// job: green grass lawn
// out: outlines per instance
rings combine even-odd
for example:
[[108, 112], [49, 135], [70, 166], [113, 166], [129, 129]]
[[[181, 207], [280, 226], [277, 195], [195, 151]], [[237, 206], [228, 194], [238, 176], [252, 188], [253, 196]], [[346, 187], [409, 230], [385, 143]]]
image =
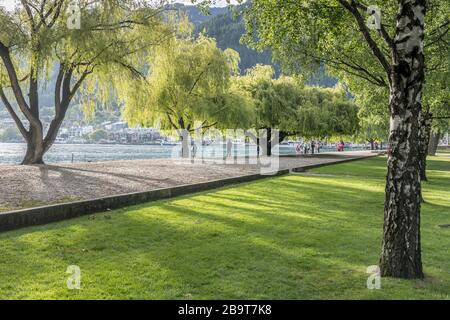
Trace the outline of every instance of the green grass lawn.
[[[383, 278], [380, 290], [367, 290], [366, 285], [368, 266], [377, 264], [380, 250], [383, 216], [385, 158], [377, 158], [317, 169], [308, 174], [277, 177], [237, 186], [80, 218], [59, 223], [0, 234], [0, 298], [63, 299], [318, 299], [399, 299], [450, 299], [450, 229], [437, 226], [450, 223], [450, 157], [441, 156], [429, 159], [429, 182], [424, 184], [424, 196], [427, 202], [423, 205], [422, 219], [423, 260], [426, 278], [423, 282]], [[66, 286], [68, 265], [78, 265], [81, 269], [82, 290], [69, 290]]]
[[443, 148], [438, 148], [437, 151], [437, 153], [447, 154], [450, 153], [450, 148], [446, 148], [442, 147]]

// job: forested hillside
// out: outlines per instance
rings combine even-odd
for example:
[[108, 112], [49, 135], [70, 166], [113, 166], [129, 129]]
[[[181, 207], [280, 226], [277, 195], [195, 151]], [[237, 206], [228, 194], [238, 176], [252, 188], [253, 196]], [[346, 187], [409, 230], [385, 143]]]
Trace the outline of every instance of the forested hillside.
[[[232, 10], [228, 9], [226, 12], [215, 16], [208, 20], [200, 24], [196, 25], [198, 33], [202, 32], [211, 37], [215, 38], [219, 47], [222, 49], [231, 48], [239, 52], [241, 60], [240, 67], [241, 73], [257, 64], [265, 64], [267, 65], [272, 64], [272, 55], [269, 51], [259, 52], [255, 51], [240, 43], [240, 40], [245, 31], [245, 27], [241, 16], [235, 16]], [[278, 75], [280, 71], [278, 66], [274, 66]]]
[[226, 7], [211, 7], [206, 15], [199, 7], [192, 5], [185, 5], [176, 3], [170, 7], [176, 10], [180, 10], [186, 12], [189, 17], [189, 19], [193, 24], [197, 26], [209, 20], [218, 15], [226, 13], [230, 10]]
[[[258, 52], [249, 48], [240, 41], [242, 36], [245, 32], [245, 28], [242, 16], [237, 14], [240, 11], [239, 6], [231, 9], [227, 9], [223, 12], [215, 12], [211, 14], [210, 18], [199, 24], [195, 23], [196, 27], [198, 33], [202, 32], [211, 37], [215, 38], [219, 47], [222, 49], [231, 48], [239, 52], [241, 60], [240, 67], [241, 74], [244, 74], [246, 70], [253, 67], [258, 64], [273, 65], [277, 76], [281, 73], [280, 65], [273, 63], [271, 51]], [[309, 79], [308, 84], [326, 87], [334, 87], [338, 81], [326, 75], [322, 68], [317, 74]], [[191, 21], [196, 21], [197, 10], [192, 7], [185, 7], [187, 12], [190, 17]]]

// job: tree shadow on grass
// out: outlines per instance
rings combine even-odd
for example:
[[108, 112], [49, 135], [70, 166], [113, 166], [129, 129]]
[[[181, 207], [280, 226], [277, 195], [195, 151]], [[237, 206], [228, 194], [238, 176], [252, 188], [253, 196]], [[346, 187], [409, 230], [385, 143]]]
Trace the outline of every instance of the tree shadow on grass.
[[[227, 188], [115, 211], [106, 215], [101, 214], [0, 235], [0, 296], [32, 297], [33, 293], [40, 297], [62, 298], [212, 298], [292, 299], [329, 298], [389, 298], [446, 297], [450, 281], [440, 269], [449, 265], [444, 258], [449, 255], [444, 247], [431, 242], [432, 235], [442, 243], [442, 236], [425, 228], [431, 238], [423, 238], [424, 246], [429, 248], [429, 258], [424, 271], [433, 270], [433, 274], [423, 281], [388, 280], [379, 293], [368, 292], [365, 286], [366, 278], [365, 269], [368, 265], [377, 264], [381, 234], [383, 191], [379, 186], [380, 178], [359, 180], [355, 178], [324, 178], [288, 176], [242, 185], [238, 188]], [[70, 291], [65, 288], [65, 270], [69, 264], [79, 264], [83, 273], [83, 292]], [[445, 190], [445, 179], [441, 179], [432, 186], [433, 190]], [[433, 222], [434, 217], [426, 217], [426, 225]], [[37, 287], [43, 290], [40, 296], [35, 292]], [[438, 209], [432, 204], [433, 213]]]
[[[333, 199], [337, 193], [344, 191], [358, 198], [362, 197], [360, 189], [341, 190], [331, 189], [320, 192], [322, 184], [299, 185], [278, 177], [273, 184], [287, 192], [281, 194], [268, 193], [263, 181], [237, 189], [237, 200], [229, 195], [235, 189], [227, 189], [117, 210], [113, 214], [92, 216], [0, 235], [3, 254], [0, 258], [2, 292], [22, 292], [18, 295], [26, 296], [37, 286], [43, 290], [43, 296], [55, 298], [169, 298], [182, 299], [186, 298], [237, 299], [241, 298], [264, 299], [347, 298], [378, 297], [367, 293], [365, 267], [377, 263], [380, 232], [378, 215], [367, 212], [360, 214], [351, 211], [360, 206], [351, 201], [336, 209], [320, 200], [324, 198]], [[415, 290], [414, 286], [422, 283], [398, 281], [398, 285], [405, 288], [407, 297], [414, 298], [417, 291], [428, 295], [445, 296], [449, 281], [443, 281]], [[75, 292], [65, 289], [65, 268], [70, 264], [79, 264], [83, 273], [83, 291]], [[317, 195], [309, 202], [286, 201], [288, 197], [298, 194], [298, 190]], [[388, 297], [396, 291], [395, 286], [380, 293], [379, 297]], [[262, 204], [254, 199], [256, 194], [267, 198], [260, 209], [251, 208]], [[315, 210], [319, 220], [312, 220], [301, 216], [312, 215]], [[365, 207], [365, 211], [378, 210], [373, 204]], [[285, 217], [285, 211], [293, 214]], [[16, 283], [12, 289], [8, 283]]]
[[[58, 284], [63, 286], [64, 268], [70, 264], [76, 264], [80, 266], [88, 284], [91, 280], [97, 287], [91, 292], [108, 291], [111, 297], [122, 297], [116, 287], [128, 286], [130, 297], [152, 297], [144, 292], [158, 286], [160, 291], [153, 297], [166, 298], [183, 298], [185, 294], [190, 294], [194, 297], [227, 298], [252, 297], [293, 298], [298, 297], [302, 289], [308, 288], [309, 294], [314, 294], [313, 284], [302, 280], [306, 273], [327, 268], [317, 257], [321, 255], [312, 249], [304, 250], [298, 254], [277, 246], [271, 239], [274, 234], [270, 233], [263, 237], [243, 233], [246, 229], [236, 227], [236, 230], [217, 230], [196, 226], [194, 230], [156, 218], [147, 221], [126, 219], [126, 230], [133, 230], [133, 243], [124, 244], [116, 240], [129, 235], [123, 229], [113, 234], [104, 224], [92, 230], [88, 227], [80, 236], [75, 238], [71, 246], [60, 244], [51, 248], [51, 257], [45, 256], [48, 249], [40, 244], [36, 246], [17, 239], [18, 247], [26, 248], [24, 254], [29, 256], [32, 249], [36, 256], [44, 255], [38, 263], [35, 259], [28, 260], [23, 256], [19, 256], [16, 263], [23, 263], [21, 273], [32, 273], [34, 281], [44, 281], [49, 271], [59, 266], [61, 276]], [[30, 278], [12, 274], [10, 281], [19, 281], [18, 287], [25, 291], [30, 289]], [[104, 274], [122, 274], [122, 278], [112, 277], [104, 283], [98, 280]], [[156, 268], [161, 273], [162, 283], [152, 274]], [[70, 296], [62, 287], [55, 291]], [[92, 232], [101, 233], [99, 237], [88, 236]], [[48, 283], [51, 288], [56, 285], [51, 279]], [[334, 261], [339, 269], [340, 262], [337, 257]], [[171, 283], [179, 289], [170, 291]], [[215, 220], [208, 217], [212, 224], [218, 224]], [[104, 244], [102, 248], [98, 248], [100, 243]], [[148, 263], [149, 271], [144, 267]], [[86, 286], [84, 290], [90, 292]], [[134, 275], [133, 265], [136, 269]], [[289, 288], [288, 293], [284, 291]]]
[[442, 171], [446, 172], [450, 171], [450, 163], [449, 159], [446, 159], [442, 157], [434, 157], [430, 159], [429, 157], [427, 160], [427, 169], [431, 171]]
[[[127, 180], [139, 182], [158, 181], [156, 182], [166, 181], [170, 181], [170, 178], [161, 179], [145, 177], [138, 175], [128, 174], [124, 174], [115, 172], [105, 171], [91, 170], [87, 169], [57, 166], [48, 165], [42, 168], [45, 169], [68, 174], [73, 175], [78, 175], [76, 172], [100, 174], [102, 175], [115, 177]], [[89, 176], [83, 175], [83, 177], [91, 177]]]
[[[22, 199], [25, 201], [35, 200], [37, 195], [41, 193], [44, 198], [50, 198], [57, 201], [60, 198], [66, 197], [68, 193], [83, 199], [91, 199], [99, 196], [98, 192], [103, 184], [110, 192], [103, 195], [122, 194], [128, 192], [134, 192], [143, 188], [145, 184], [145, 190], [149, 190], [161, 187], [162, 182], [169, 185], [176, 183], [171, 179], [156, 179], [141, 177], [133, 175], [112, 173], [88, 170], [81, 170], [56, 166], [40, 166], [40, 180], [43, 184], [42, 190], [30, 190], [29, 194], [31, 199]], [[57, 178], [49, 178], [49, 172], [55, 172], [61, 175]], [[103, 174], [103, 176], [94, 176], [82, 173], [96, 173]], [[141, 184], [138, 189], [133, 183]], [[133, 184], [127, 187], [127, 183], [131, 181]], [[91, 189], [96, 188], [97, 194]]]

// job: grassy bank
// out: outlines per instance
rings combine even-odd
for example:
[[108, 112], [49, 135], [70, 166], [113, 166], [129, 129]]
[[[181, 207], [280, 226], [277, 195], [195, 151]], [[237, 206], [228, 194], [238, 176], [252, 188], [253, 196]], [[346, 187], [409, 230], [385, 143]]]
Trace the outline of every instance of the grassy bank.
[[[306, 174], [273, 178], [234, 187], [114, 211], [49, 225], [0, 234], [0, 298], [101, 299], [305, 299], [325, 298], [338, 299], [416, 298], [449, 299], [450, 277], [450, 229], [438, 226], [450, 223], [450, 157], [442, 156], [429, 159], [429, 182], [424, 184], [424, 196], [427, 202], [423, 206], [422, 223], [423, 259], [426, 276], [425, 281], [410, 281], [394, 279], [382, 279], [380, 290], [368, 290], [366, 268], [377, 263], [380, 249], [384, 193], [385, 158], [379, 158], [320, 168]], [[68, 265], [78, 265], [81, 269], [81, 290], [68, 290], [66, 286]]]

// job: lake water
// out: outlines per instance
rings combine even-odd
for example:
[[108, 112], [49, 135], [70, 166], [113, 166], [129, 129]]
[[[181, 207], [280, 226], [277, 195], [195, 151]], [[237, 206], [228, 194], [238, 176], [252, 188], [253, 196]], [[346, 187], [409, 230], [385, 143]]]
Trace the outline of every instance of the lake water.
[[[181, 149], [180, 145], [174, 146], [132, 145], [114, 145], [92, 144], [54, 144], [43, 160], [47, 163], [68, 162], [86, 162], [110, 161], [115, 160], [135, 160], [161, 158], [169, 158], [179, 156]], [[19, 164], [22, 160], [24, 156], [26, 148], [26, 144], [14, 143], [0, 143], [0, 164]], [[224, 152], [223, 145], [212, 145], [203, 147], [199, 146], [197, 150], [197, 157], [201, 158], [203, 153], [204, 158], [223, 158]], [[235, 146], [235, 154], [239, 156], [247, 155], [256, 156], [256, 145], [250, 145], [247, 149], [242, 143]], [[291, 145], [279, 145], [279, 151], [274, 151], [274, 154], [286, 155], [295, 154], [295, 148]], [[327, 149], [323, 148], [322, 151], [335, 151], [334, 147]]]
[[[180, 154], [181, 146], [127, 145], [79, 144], [54, 144], [45, 156], [44, 160], [46, 163], [69, 162], [73, 161], [75, 162], [123, 160], [131, 160], [161, 158], [169, 158]], [[26, 150], [26, 145], [18, 143], [0, 143], [0, 164], [17, 164], [21, 162]], [[224, 150], [222, 145], [210, 145], [212, 146], [198, 147], [197, 152], [197, 157], [201, 157], [203, 151], [204, 158], [219, 158], [223, 157]], [[292, 151], [293, 155], [296, 152], [292, 146], [280, 146], [280, 153], [288, 154]], [[236, 155], [243, 156], [246, 152], [245, 145], [236, 145]], [[256, 156], [256, 146], [250, 145], [246, 153], [255, 156]]]

